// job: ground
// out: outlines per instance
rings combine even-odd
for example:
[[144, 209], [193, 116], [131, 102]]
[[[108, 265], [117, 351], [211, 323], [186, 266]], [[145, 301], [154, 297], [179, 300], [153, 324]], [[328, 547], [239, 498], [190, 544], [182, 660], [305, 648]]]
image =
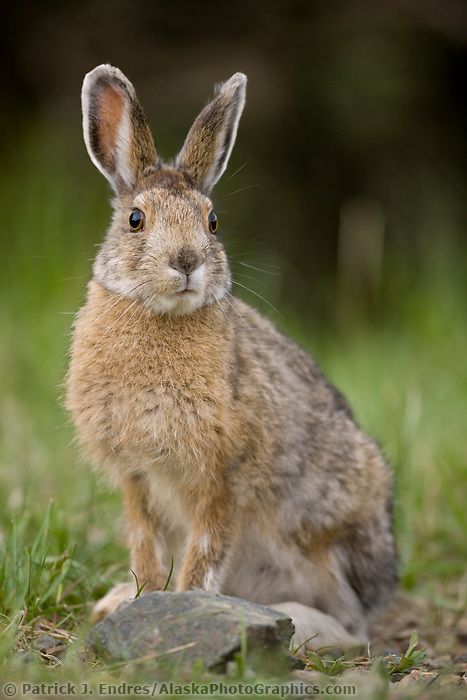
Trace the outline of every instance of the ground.
[[[329, 685], [355, 687], [358, 697], [403, 697], [463, 697], [467, 689], [467, 632], [466, 579], [445, 586], [437, 598], [399, 592], [391, 605], [377, 620], [372, 629], [371, 642], [366, 649], [350, 650], [343, 655], [337, 650], [322, 650], [318, 653], [310, 653], [301, 659], [300, 668], [279, 679], [264, 678], [248, 671], [248, 665], [237, 664], [223, 681], [233, 683], [271, 682], [276, 684], [296, 681], [329, 690]], [[128, 682], [148, 683], [157, 678], [164, 680], [168, 677], [162, 672], [154, 671], [154, 660], [150, 669], [129, 664], [105, 664], [88, 650], [82, 636], [62, 618], [63, 610], [44, 617], [38, 617], [32, 626], [17, 619], [16, 649], [14, 661], [10, 656], [9, 675], [1, 679], [19, 683], [27, 678], [32, 682], [62, 680], [82, 682], [82, 673], [91, 688], [97, 689], [100, 682], [117, 685], [124, 680]], [[221, 680], [216, 675], [200, 672], [195, 675], [197, 682], [207, 684]], [[170, 675], [177, 682], [188, 682], [192, 677]], [[175, 655], [182, 647], [173, 648]]]

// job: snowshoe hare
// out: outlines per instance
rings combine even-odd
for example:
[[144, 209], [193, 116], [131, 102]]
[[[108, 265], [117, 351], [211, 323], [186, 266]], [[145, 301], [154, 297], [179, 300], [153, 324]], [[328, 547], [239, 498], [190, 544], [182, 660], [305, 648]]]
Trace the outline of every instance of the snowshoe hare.
[[[214, 97], [196, 118], [175, 161], [166, 165], [158, 156], [148, 125], [131, 83], [117, 68], [102, 64], [85, 76], [82, 93], [84, 139], [91, 159], [111, 184], [115, 194], [113, 221], [95, 260], [85, 303], [76, 318], [67, 383], [67, 406], [72, 416], [79, 441], [90, 459], [102, 467], [122, 494], [132, 568], [145, 592], [165, 586], [172, 556], [177, 591], [195, 587], [236, 596], [286, 611], [296, 623], [296, 645], [313, 636], [312, 645], [363, 643], [371, 613], [387, 600], [395, 586], [396, 572], [392, 524], [392, 475], [374, 442], [358, 427], [343, 397], [327, 380], [308, 355], [251, 307], [230, 294], [231, 277], [224, 247], [216, 235], [217, 220], [209, 194], [226, 168], [245, 101], [246, 77], [238, 72], [217, 89]], [[136, 594], [134, 582], [119, 584], [95, 606], [96, 620]]]

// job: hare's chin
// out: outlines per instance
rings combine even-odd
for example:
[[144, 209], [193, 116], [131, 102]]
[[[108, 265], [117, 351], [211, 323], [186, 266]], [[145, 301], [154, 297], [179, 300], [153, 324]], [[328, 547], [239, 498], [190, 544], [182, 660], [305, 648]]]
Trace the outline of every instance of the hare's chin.
[[199, 290], [193, 290], [182, 293], [176, 293], [170, 296], [160, 295], [152, 299], [149, 305], [152, 311], [157, 314], [184, 315], [190, 314], [202, 306], [205, 302], [205, 293]]

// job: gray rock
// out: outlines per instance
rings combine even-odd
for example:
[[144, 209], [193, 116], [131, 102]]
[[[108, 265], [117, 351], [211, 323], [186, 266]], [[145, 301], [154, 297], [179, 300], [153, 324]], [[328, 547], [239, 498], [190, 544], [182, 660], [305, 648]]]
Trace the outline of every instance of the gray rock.
[[294, 665], [295, 659], [288, 652], [289, 643], [294, 630], [291, 620], [281, 612], [240, 599], [194, 590], [181, 593], [165, 592], [150, 592], [130, 603], [122, 606], [94, 627], [89, 635], [88, 642], [93, 651], [113, 661], [127, 661], [134, 660], [179, 670], [190, 668], [195, 664], [199, 667], [217, 671], [225, 671], [226, 665], [242, 648], [247, 650], [248, 666], [280, 672]]
[[33, 641], [33, 648], [42, 653], [47, 653], [48, 649], [53, 648], [57, 646], [57, 640], [50, 635], [46, 634], [42, 634]]
[[42, 634], [34, 640], [32, 645], [34, 649], [38, 651], [42, 654], [48, 656], [57, 656], [61, 654], [66, 650], [66, 646], [63, 641], [55, 638], [48, 634]]

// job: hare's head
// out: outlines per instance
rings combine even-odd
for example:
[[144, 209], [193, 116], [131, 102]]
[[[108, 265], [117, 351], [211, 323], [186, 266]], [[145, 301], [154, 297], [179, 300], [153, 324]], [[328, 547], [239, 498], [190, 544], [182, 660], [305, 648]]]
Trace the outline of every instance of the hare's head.
[[132, 85], [119, 69], [103, 64], [87, 74], [83, 84], [82, 98], [84, 138], [91, 160], [110, 182], [115, 193], [113, 222], [94, 262], [94, 278], [111, 291], [140, 300], [156, 313], [185, 314], [220, 299], [230, 288], [230, 274], [223, 246], [216, 238], [217, 220], [208, 194], [225, 169], [235, 140], [238, 124], [245, 101], [246, 77], [238, 72], [218, 88], [213, 99], [200, 113], [190, 130], [183, 146], [173, 164], [164, 164], [158, 157], [149, 127]]

